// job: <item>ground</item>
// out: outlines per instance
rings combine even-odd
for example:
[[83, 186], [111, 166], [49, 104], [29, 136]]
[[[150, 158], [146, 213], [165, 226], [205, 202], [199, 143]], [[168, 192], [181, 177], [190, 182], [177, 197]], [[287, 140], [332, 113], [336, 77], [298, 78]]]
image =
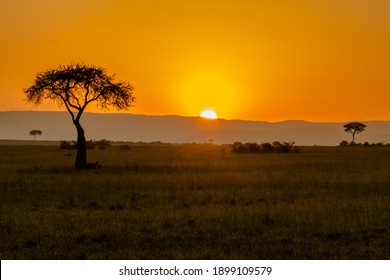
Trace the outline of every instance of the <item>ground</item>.
[[195, 145], [131, 144], [130, 149], [117, 145], [88, 151], [89, 162], [102, 162], [102, 169], [77, 171], [72, 168], [76, 153], [72, 150], [60, 150], [57, 145], [31, 145], [27, 142], [17, 146], [9, 142], [0, 146], [0, 199], [1, 203], [0, 224], [0, 259], [382, 259], [390, 258], [390, 151], [390, 147], [303, 147], [299, 153], [283, 154], [234, 154], [227, 146], [213, 145]]

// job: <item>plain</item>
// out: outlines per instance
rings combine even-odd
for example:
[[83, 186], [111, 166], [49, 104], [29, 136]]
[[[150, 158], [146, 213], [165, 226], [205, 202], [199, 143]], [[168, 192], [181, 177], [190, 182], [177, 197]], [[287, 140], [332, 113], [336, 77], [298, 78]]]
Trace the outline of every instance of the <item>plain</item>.
[[133, 144], [127, 150], [117, 145], [88, 151], [89, 162], [100, 161], [103, 168], [79, 171], [73, 169], [75, 152], [62, 150], [52, 145], [0, 145], [0, 200], [1, 204], [0, 223], [0, 259], [284, 259], [390, 259], [390, 147], [303, 147], [300, 153], [282, 154], [236, 154], [231, 152], [229, 146], [213, 145], [168, 145], [158, 144]]

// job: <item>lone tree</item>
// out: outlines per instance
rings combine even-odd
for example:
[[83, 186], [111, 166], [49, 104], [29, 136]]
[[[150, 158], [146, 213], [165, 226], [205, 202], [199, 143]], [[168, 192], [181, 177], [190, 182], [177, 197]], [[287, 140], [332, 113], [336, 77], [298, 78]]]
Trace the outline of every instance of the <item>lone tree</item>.
[[366, 127], [367, 126], [362, 123], [358, 122], [351, 122], [349, 123], [344, 125], [345, 132], [353, 134], [352, 135], [352, 142], [350, 143], [354, 144], [355, 134], [356, 134], [360, 133], [364, 131]]
[[112, 107], [119, 110], [130, 108], [135, 100], [133, 93], [133, 86], [126, 82], [114, 82], [115, 75], [108, 75], [105, 69], [100, 67], [81, 64], [61, 65], [56, 69], [51, 69], [41, 73], [38, 73], [32, 86], [24, 90], [27, 95], [27, 102], [38, 105], [45, 99], [48, 99], [57, 102], [59, 106], [64, 105], [71, 116], [73, 123], [77, 130], [77, 154], [75, 164], [75, 169], [83, 169], [87, 168], [87, 163], [86, 142], [84, 130], [80, 123], [80, 119], [87, 106], [91, 103], [96, 101], [99, 108], [104, 110]]
[[29, 133], [29, 135], [34, 136], [34, 142], [35, 140], [37, 135], [42, 135], [42, 131], [40, 130], [31, 130]]

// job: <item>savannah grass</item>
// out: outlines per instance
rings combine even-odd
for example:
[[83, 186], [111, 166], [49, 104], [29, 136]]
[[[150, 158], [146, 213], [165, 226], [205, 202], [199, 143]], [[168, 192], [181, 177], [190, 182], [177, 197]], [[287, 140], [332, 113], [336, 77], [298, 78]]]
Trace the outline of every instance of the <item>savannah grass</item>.
[[286, 154], [232, 154], [227, 147], [215, 145], [135, 145], [126, 150], [114, 145], [103, 150], [88, 150], [89, 162], [101, 161], [102, 169], [77, 171], [73, 169], [75, 152], [61, 150], [54, 146], [0, 146], [0, 259], [390, 259], [390, 147], [303, 147], [300, 153]]

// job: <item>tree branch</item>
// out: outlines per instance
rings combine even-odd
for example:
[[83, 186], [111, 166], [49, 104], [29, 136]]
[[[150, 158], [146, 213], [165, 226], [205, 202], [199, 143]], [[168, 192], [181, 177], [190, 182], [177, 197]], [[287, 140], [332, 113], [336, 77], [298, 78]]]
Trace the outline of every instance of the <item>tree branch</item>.
[[72, 121], [76, 120], [75, 119], [75, 117], [73, 113], [69, 107], [64, 97], [60, 95], [58, 95], [63, 101], [64, 104], [70, 114], [72, 118]]

